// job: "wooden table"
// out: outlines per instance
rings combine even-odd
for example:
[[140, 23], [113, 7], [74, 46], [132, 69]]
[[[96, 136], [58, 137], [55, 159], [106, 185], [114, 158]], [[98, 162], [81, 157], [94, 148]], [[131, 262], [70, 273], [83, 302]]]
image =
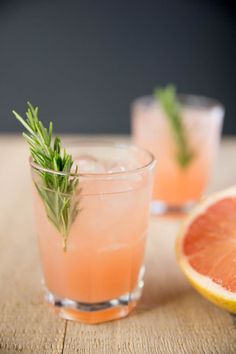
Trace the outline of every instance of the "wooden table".
[[[27, 148], [20, 136], [2, 136], [0, 138], [1, 163], [0, 172], [0, 294], [0, 353], [13, 353], [17, 352], [28, 353], [127, 353], [141, 354], [148, 353], [236, 353], [236, 322], [231, 315], [219, 309], [205, 300], [192, 289], [181, 274], [175, 261], [174, 242], [179, 226], [180, 220], [167, 218], [150, 218], [149, 236], [146, 255], [146, 273], [144, 294], [142, 300], [137, 308], [128, 318], [99, 325], [87, 325], [63, 320], [57, 317], [44, 302], [40, 280], [39, 261], [33, 219], [29, 171], [27, 163]], [[236, 182], [236, 139], [228, 138], [223, 141], [212, 183], [208, 192], [231, 185]]]

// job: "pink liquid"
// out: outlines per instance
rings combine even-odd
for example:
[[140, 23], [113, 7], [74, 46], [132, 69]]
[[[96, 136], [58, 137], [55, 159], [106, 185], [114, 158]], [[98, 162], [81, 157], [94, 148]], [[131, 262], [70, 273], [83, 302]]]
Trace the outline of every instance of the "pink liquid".
[[176, 158], [177, 152], [177, 148], [169, 122], [159, 106], [155, 105], [146, 109], [137, 105], [133, 111], [132, 125], [134, 142], [140, 146], [147, 149], [153, 153], [157, 160], [157, 165], [154, 182], [153, 199], [164, 202], [170, 206], [180, 206], [186, 203], [197, 201], [201, 196], [206, 186], [209, 179], [216, 152], [218, 147], [222, 120], [222, 113], [218, 111], [196, 107], [186, 107], [182, 109], [182, 114], [189, 146], [194, 153], [194, 158], [186, 168], [182, 168], [179, 164]]
[[[151, 180], [148, 173], [139, 173], [120, 179], [103, 180], [97, 179], [81, 179], [79, 185], [77, 196], [81, 210], [71, 227], [68, 237], [68, 244], [67, 251], [63, 252], [62, 237], [47, 217], [44, 205], [36, 190], [35, 193], [37, 230], [38, 231], [40, 250], [45, 284], [48, 290], [59, 298], [65, 298], [83, 303], [95, 303], [102, 302], [117, 298], [125, 294], [130, 293], [136, 288], [141, 267], [143, 262], [148, 221], [151, 186]], [[98, 322], [106, 320], [109, 312], [96, 314], [83, 314], [78, 318], [86, 322]], [[120, 317], [118, 312], [114, 308], [109, 315], [109, 319]], [[76, 317], [76, 311], [70, 310], [71, 316]]]

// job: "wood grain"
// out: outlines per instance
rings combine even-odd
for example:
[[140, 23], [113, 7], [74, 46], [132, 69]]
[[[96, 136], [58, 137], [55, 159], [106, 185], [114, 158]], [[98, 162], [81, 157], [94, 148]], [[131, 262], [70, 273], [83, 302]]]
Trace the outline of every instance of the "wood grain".
[[[146, 255], [146, 268], [145, 287], [142, 300], [136, 310], [126, 319], [93, 326], [68, 321], [58, 318], [44, 302], [40, 281], [40, 268], [33, 220], [30, 179], [27, 161], [27, 150], [21, 138], [16, 136], [0, 136], [1, 162], [0, 179], [1, 207], [0, 218], [0, 353], [107, 353], [133, 353], [137, 354], [152, 353], [236, 353], [236, 326], [232, 316], [214, 306], [199, 296], [188, 284], [180, 272], [175, 261], [174, 248], [175, 239], [181, 220], [166, 218], [150, 218], [149, 236]], [[221, 148], [213, 179], [208, 191], [212, 191], [236, 183], [236, 168], [232, 162], [235, 161], [236, 145], [235, 139], [225, 139]]]

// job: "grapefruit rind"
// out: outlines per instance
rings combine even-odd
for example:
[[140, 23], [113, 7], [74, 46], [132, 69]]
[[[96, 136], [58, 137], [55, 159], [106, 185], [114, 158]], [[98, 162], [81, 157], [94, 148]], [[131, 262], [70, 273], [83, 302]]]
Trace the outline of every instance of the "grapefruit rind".
[[216, 283], [210, 278], [201, 274], [194, 270], [195, 269], [189, 265], [188, 259], [183, 253], [182, 246], [183, 248], [183, 241], [187, 230], [194, 220], [199, 216], [204, 213], [206, 209], [217, 202], [225, 198], [230, 197], [236, 197], [236, 187], [233, 187], [217, 193], [205, 199], [197, 206], [194, 209], [184, 222], [181, 229], [179, 236], [177, 237], [176, 248], [177, 260], [180, 267], [183, 272], [188, 280], [197, 291], [207, 299], [218, 306], [232, 313], [236, 313], [236, 293], [228, 291]]

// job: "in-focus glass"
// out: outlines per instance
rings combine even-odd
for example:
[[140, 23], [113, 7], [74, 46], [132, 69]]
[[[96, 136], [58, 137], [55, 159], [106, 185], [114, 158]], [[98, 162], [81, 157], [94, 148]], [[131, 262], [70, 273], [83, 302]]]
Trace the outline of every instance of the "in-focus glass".
[[132, 129], [133, 139], [136, 144], [152, 152], [158, 161], [158, 165], [155, 174], [153, 195], [152, 210], [154, 214], [164, 213], [170, 211], [185, 211], [201, 197], [209, 180], [216, 154], [218, 149], [224, 114], [224, 107], [217, 101], [199, 96], [185, 95], [178, 95], [181, 106], [181, 112], [187, 140], [190, 147], [193, 152], [193, 157], [189, 165], [184, 168], [180, 166], [176, 158], [177, 154], [177, 148], [175, 139], [168, 120], [156, 99], [150, 96], [142, 97], [134, 101], [132, 108]]
[[[78, 178], [78, 183], [69, 203], [73, 210], [77, 209], [77, 213], [71, 225], [67, 240], [67, 247], [63, 249], [63, 240], [62, 236], [48, 216], [47, 210], [36, 188], [34, 190], [37, 229], [44, 281], [47, 301], [55, 306], [61, 316], [67, 319], [75, 319], [89, 323], [96, 323], [126, 316], [135, 305], [141, 294], [144, 270], [143, 263], [152, 188], [153, 173], [155, 162], [152, 154], [143, 149], [128, 145], [117, 145], [97, 143], [88, 144], [84, 143], [68, 147], [67, 151], [71, 153], [75, 162], [78, 166], [78, 171], [76, 175], [71, 174], [71, 178]], [[32, 178], [36, 185], [41, 182], [39, 176], [42, 168], [31, 162]], [[55, 195], [56, 191], [47, 190], [47, 196], [51, 201], [64, 196]], [[46, 170], [50, 176], [60, 176], [60, 172]]]

